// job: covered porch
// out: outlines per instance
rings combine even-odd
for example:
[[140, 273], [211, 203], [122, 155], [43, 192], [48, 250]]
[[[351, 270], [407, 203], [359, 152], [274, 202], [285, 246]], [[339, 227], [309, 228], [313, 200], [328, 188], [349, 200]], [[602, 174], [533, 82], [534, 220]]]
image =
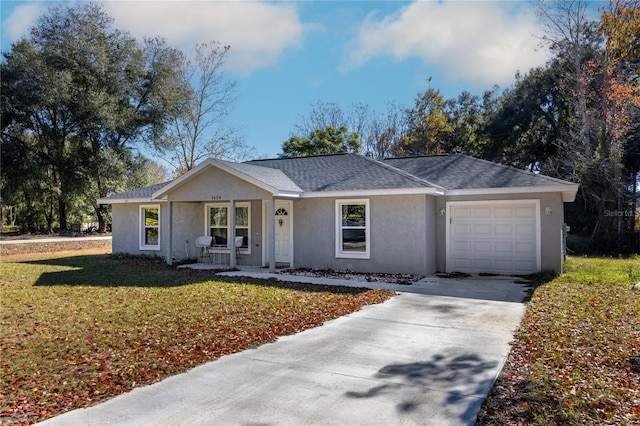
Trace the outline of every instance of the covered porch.
[[[165, 202], [166, 222], [164, 240], [166, 262], [171, 266], [184, 245], [187, 258], [192, 259], [191, 253], [193, 249], [199, 264], [209, 264], [212, 268], [223, 267], [233, 269], [239, 266], [268, 267], [272, 273], [276, 270], [277, 264], [283, 263], [293, 267], [293, 201], [300, 197], [302, 190], [278, 170], [217, 160], [209, 160], [154, 193], [153, 198]], [[195, 243], [199, 237], [207, 237], [209, 245], [197, 247]]]

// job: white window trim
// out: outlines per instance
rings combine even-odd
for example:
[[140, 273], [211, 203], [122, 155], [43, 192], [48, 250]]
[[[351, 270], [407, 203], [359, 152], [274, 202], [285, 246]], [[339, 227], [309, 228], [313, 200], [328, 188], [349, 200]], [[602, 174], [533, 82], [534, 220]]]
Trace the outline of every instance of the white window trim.
[[[335, 257], [338, 258], [365, 259], [370, 259], [370, 245], [371, 241], [370, 234], [371, 227], [370, 214], [370, 206], [369, 199], [337, 199], [335, 202]], [[365, 219], [366, 223], [365, 230], [366, 247], [364, 252], [342, 251], [342, 205], [351, 205], [353, 204], [365, 204]]]
[[[215, 207], [226, 207], [228, 216], [230, 211], [230, 203], [226, 203], [206, 203], [204, 211], [204, 221], [205, 227], [203, 235], [210, 235], [210, 208]], [[251, 202], [236, 202], [235, 207], [248, 207], [248, 246], [245, 248], [240, 248], [240, 253], [245, 254], [251, 254], [252, 238], [251, 232], [252, 228], [251, 219]], [[229, 253], [229, 248], [215, 248], [214, 252]], [[230, 217], [227, 217], [227, 235], [230, 235]]]
[[[161, 241], [161, 209], [160, 204], [148, 204], [144, 205], [139, 205], [139, 249], [146, 251], [160, 251]], [[145, 244], [145, 231], [146, 227], [145, 220], [145, 209], [158, 209], [158, 245], [149, 245]]]

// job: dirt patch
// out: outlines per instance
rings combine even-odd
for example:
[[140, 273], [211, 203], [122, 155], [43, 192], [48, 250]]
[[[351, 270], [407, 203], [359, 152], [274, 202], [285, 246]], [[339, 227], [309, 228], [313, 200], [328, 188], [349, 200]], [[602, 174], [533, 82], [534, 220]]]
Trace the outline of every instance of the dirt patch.
[[[111, 240], [87, 240], [85, 241], [51, 242], [36, 243], [6, 244], [0, 244], [0, 260], [11, 260], [16, 257], [22, 257], [30, 255], [37, 255], [45, 253], [54, 253], [58, 255], [64, 254], [69, 256], [80, 253], [85, 254], [111, 253]], [[92, 253], [87, 253], [88, 250]]]

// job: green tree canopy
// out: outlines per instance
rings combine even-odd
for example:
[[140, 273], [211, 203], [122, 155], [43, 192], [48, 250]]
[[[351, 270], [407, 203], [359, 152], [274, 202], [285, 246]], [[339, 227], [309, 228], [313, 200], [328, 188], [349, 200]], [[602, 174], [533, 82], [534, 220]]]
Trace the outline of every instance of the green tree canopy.
[[[2, 181], [10, 191], [4, 191], [5, 202], [15, 202], [27, 192], [36, 199], [47, 199], [46, 205], [24, 206], [28, 210], [38, 209], [46, 212], [47, 227], [51, 228], [56, 218], [61, 229], [66, 229], [68, 213], [76, 202], [88, 201], [104, 230], [104, 211], [97, 203], [98, 198], [106, 196], [125, 181], [131, 157], [127, 148], [145, 142], [154, 143], [164, 131], [168, 112], [177, 104], [171, 97], [180, 93], [181, 80], [177, 77], [178, 53], [159, 39], [146, 40], [143, 46], [126, 33], [113, 28], [113, 19], [97, 3], [81, 3], [72, 7], [56, 6], [40, 17], [30, 31], [29, 36], [12, 45], [11, 50], [2, 56], [2, 107], [7, 113], [2, 122]], [[30, 166], [29, 184], [20, 179], [21, 170], [12, 157], [24, 152], [23, 160]], [[38, 182], [44, 182], [44, 187], [38, 190]], [[56, 213], [52, 214], [52, 204], [56, 204]]]
[[330, 126], [313, 130], [308, 136], [304, 137], [293, 136], [288, 140], [283, 143], [281, 157], [294, 157], [346, 153], [360, 153], [360, 140], [358, 134], [354, 132], [350, 133], [346, 127], [342, 126], [338, 128]]
[[416, 98], [414, 108], [407, 110], [407, 130], [405, 134], [392, 149], [392, 153], [396, 156], [435, 154], [439, 154], [444, 152], [442, 142], [448, 133], [452, 131], [452, 127], [445, 112], [446, 101], [440, 91], [430, 87]]

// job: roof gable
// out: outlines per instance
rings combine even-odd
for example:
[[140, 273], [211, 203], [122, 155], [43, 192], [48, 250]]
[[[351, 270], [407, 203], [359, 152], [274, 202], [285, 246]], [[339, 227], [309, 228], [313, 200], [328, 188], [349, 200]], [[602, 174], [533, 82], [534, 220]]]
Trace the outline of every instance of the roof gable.
[[208, 159], [196, 167], [160, 189], [153, 194], [153, 198], [160, 198], [166, 196], [170, 191], [174, 190], [186, 182], [208, 169], [214, 167], [226, 172], [275, 195], [286, 196], [299, 196], [302, 190], [281, 171], [249, 165], [250, 164], [235, 163], [213, 159]]

